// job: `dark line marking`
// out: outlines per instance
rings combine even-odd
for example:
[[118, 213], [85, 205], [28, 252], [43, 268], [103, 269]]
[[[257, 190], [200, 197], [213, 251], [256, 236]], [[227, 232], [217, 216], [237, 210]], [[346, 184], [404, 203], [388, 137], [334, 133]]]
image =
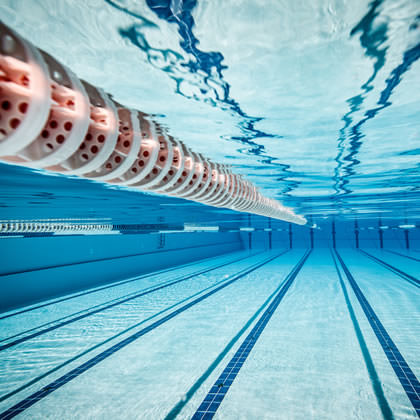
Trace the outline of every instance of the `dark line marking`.
[[[115, 299], [111, 300], [115, 302], [107, 304], [107, 302], [100, 305], [102, 306], [86, 313], [86, 310], [80, 311], [85, 313], [79, 315], [33, 333], [17, 339], [6, 344], [0, 345], [0, 352], [39, 336], [59, 328], [93, 315], [119, 305], [163, 289], [185, 281], [200, 275], [223, 267], [247, 258], [249, 257], [247, 256], [234, 261], [228, 262], [215, 267], [211, 267], [176, 279], [152, 288], [148, 290], [145, 290], [128, 297], [121, 296], [116, 303]], [[57, 320], [51, 322], [57, 322]]]
[[378, 258], [361, 249], [358, 250], [379, 264], [383, 266], [394, 273], [395, 274], [407, 281], [411, 284], [415, 285], [416, 287], [420, 287], [420, 280], [412, 276], [393, 266]]
[[[214, 258], [220, 258], [221, 254], [210, 258], [198, 260], [182, 265], [172, 267], [162, 270], [154, 271], [132, 278], [132, 277], [126, 280], [117, 281], [102, 287], [91, 289], [90, 290], [68, 296], [51, 301], [14, 312], [6, 315], [0, 316], [0, 320], [8, 318], [28, 312], [54, 304], [73, 299], [82, 296], [86, 295], [125, 284], [143, 279], [149, 277], [162, 274], [191, 266], [192, 265], [196, 265]], [[257, 255], [257, 253], [252, 255]]]
[[356, 335], [371, 382], [373, 390], [383, 417], [386, 420], [394, 419], [392, 411], [387, 400], [380, 380], [365, 340], [351, 302], [344, 282], [337, 264], [336, 259], [332, 251], [330, 252], [338, 275], [341, 288], [342, 289], [346, 304]]
[[312, 251], [312, 249], [309, 249], [288, 275], [283, 286], [267, 309], [265, 311], [241, 345], [218, 378], [193, 416], [191, 420], [206, 419], [210, 419], [214, 416], [222, 401], [253, 348], [256, 342], [265, 328], [281, 301], [285, 295], [307, 259]]
[[278, 292], [287, 280], [287, 276], [286, 279], [283, 279], [280, 284], [257, 310], [238, 332], [230, 341], [206, 370], [196, 381], [190, 388], [185, 395], [170, 411], [165, 417], [164, 420], [174, 420], [176, 417], [188, 403], [195, 393], [207, 379], [220, 363], [227, 354], [255, 320], [261, 312], [262, 312], [272, 299]]
[[238, 243], [238, 241], [231, 241], [227, 242], [210, 244], [197, 245], [193, 246], [180, 248], [166, 249], [159, 251], [130, 254], [121, 256], [109, 257], [100, 258], [92, 260], [82, 261], [64, 264], [60, 264], [44, 267], [40, 267], [31, 269], [12, 272], [8, 272], [0, 274], [0, 278], [4, 276], [8, 276], [44, 270], [85, 264], [114, 260], [133, 257], [145, 255], [158, 254], [166, 252], [182, 251], [190, 249], [193, 249], [205, 247], [220, 246], [228, 244]]
[[[28, 382], [4, 395], [0, 396], [0, 402], [5, 400], [27, 388], [32, 385], [76, 360], [96, 349], [112, 341], [126, 333], [165, 313], [187, 301], [203, 293], [208, 290], [212, 289], [220, 284], [224, 283], [228, 279], [223, 279], [191, 295], [186, 297], [164, 309], [136, 323], [101, 342], [100, 342], [56, 366], [48, 371], [29, 381]], [[289, 251], [287, 249], [281, 254], [279, 256], [284, 254]], [[263, 252], [258, 252], [258, 253], [252, 255], [254, 256]]]
[[245, 270], [241, 273], [217, 287], [183, 306], [119, 342], [106, 350], [65, 374], [19, 402], [7, 410], [0, 414], [0, 420], [10, 419], [21, 413], [28, 408], [54, 391], [80, 375], [92, 367], [96, 365], [121, 349], [125, 347], [144, 335], [170, 320], [195, 305], [245, 276], [282, 255], [287, 251], [273, 257], [271, 257]]
[[407, 255], [391, 250], [386, 249], [385, 251], [404, 257], [405, 257], [412, 260], [417, 261], [415, 262], [420, 262], [420, 259], [418, 258], [416, 258], [412, 256]]
[[[64, 320], [97, 308], [103, 307], [105, 305], [110, 304], [124, 298], [140, 292], [154, 292], [153, 288], [161, 286], [171, 285], [174, 280], [184, 278], [184, 276], [168, 279], [160, 283], [135, 291], [126, 294], [121, 296], [81, 310], [42, 324], [30, 329], [15, 334], [6, 338], [0, 339], [0, 343], [10, 340], [13, 338], [21, 336], [30, 332]], [[256, 253], [232, 260], [216, 266], [212, 266], [189, 274], [186, 276], [191, 276], [200, 275], [210, 270], [214, 270], [240, 261], [262, 253], [262, 251]], [[114, 287], [146, 278], [149, 275], [145, 275], [134, 279], [127, 280], [111, 286], [107, 286], [103, 288], [97, 289], [92, 292], [87, 292], [87, 294], [102, 290], [110, 287]], [[153, 273], [154, 276], [162, 273], [158, 272], [157, 273]], [[73, 297], [83, 295], [86, 293], [82, 293]], [[172, 268], [169, 272], [176, 268]], [[1, 345], [0, 350], [1, 352]]]
[[420, 418], [420, 383], [389, 335], [360, 289], [351, 273], [342, 259], [337, 250], [334, 251], [352, 288], [364, 312], [371, 327], [383, 349], [392, 367], [416, 412]]

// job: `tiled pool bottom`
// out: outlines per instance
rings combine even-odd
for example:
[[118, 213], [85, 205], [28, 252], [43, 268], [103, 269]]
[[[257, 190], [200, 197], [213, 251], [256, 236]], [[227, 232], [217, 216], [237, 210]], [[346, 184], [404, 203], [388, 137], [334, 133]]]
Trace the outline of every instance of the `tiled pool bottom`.
[[415, 252], [367, 250], [293, 249], [234, 253], [89, 291], [5, 314], [0, 321], [0, 418], [55, 419], [153, 419], [176, 418], [265, 419], [341, 419], [418, 418], [414, 406], [419, 408], [420, 338], [419, 254]]

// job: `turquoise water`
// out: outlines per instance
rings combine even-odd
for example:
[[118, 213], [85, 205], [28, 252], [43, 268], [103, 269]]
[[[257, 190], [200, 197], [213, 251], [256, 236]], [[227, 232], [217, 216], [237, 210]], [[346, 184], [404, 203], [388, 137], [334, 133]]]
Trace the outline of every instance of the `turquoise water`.
[[415, 0], [334, 1], [108, 0], [3, 0], [0, 5], [2, 21], [71, 68], [78, 76], [112, 94], [116, 101], [148, 113], [175, 137], [212, 160], [226, 164], [256, 184], [265, 195], [277, 199], [310, 221], [303, 227], [265, 218], [76, 178], [0, 163], [0, 418], [49, 419], [414, 419], [420, 417], [420, 278], [419, 170], [420, 60], [420, 3]]
[[211, 159], [228, 164], [259, 186], [266, 195], [280, 200], [303, 215], [375, 218], [382, 217], [418, 219], [419, 156], [418, 152], [420, 100], [419, 72], [420, 42], [419, 3], [413, 0], [292, 3], [287, 1], [182, 1], [92, 0], [83, 4], [68, 0], [56, 1], [4, 0], [1, 5], [2, 19], [20, 33], [67, 65], [79, 76], [111, 93], [118, 102], [151, 113], [174, 136]]

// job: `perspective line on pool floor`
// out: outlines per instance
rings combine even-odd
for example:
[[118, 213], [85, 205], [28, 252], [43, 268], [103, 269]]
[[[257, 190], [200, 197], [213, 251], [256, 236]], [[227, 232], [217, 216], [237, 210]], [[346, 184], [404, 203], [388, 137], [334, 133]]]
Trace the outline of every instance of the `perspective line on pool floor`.
[[192, 420], [210, 419], [214, 416], [222, 401], [253, 348], [255, 344], [271, 318], [278, 306], [311, 253], [311, 249], [309, 249], [288, 275], [284, 284], [270, 305], [265, 311], [229, 362], [208, 393], [192, 417]]
[[[178, 266], [170, 267], [166, 269], [155, 271], [138, 276], [131, 277], [127, 279], [121, 280], [102, 286], [96, 287], [92, 289], [60, 298], [47, 301], [47, 302], [39, 304], [35, 304], [29, 307], [24, 308], [26, 309], [12, 311], [4, 315], [0, 316], [0, 321], [4, 319], [9, 318], [41, 308], [59, 303], [90, 294], [98, 292], [103, 290], [121, 286], [121, 285], [137, 281], [148, 277], [173, 271], [203, 263], [205, 261], [215, 258], [214, 257], [203, 260], [195, 261], [182, 265]], [[252, 254], [248, 254], [246, 257], [257, 255], [263, 251], [259, 251]]]
[[391, 409], [384, 393], [383, 387], [373, 361], [372, 358], [355, 313], [343, 279], [334, 254], [332, 250], [330, 250], [332, 259], [338, 276], [339, 281], [344, 297], [349, 314], [361, 351], [371, 382], [374, 393], [383, 416], [384, 420], [392, 420], [394, 417]]
[[144, 335], [170, 320], [176, 316], [240, 279], [250, 273], [267, 264], [287, 252], [287, 250], [245, 269], [240, 273], [227, 280], [222, 281], [222, 283], [214, 289], [195, 299], [142, 329], [107, 349], [85, 362], [81, 365], [73, 369], [29, 396], [25, 398], [0, 414], [0, 419], [9, 419], [14, 417], [62, 386], [115, 353], [120, 349], [125, 347]]
[[[50, 375], [58, 371], [64, 367], [87, 355], [91, 352], [113, 341], [134, 329], [149, 322], [182, 304], [198, 296], [207, 291], [220, 285], [229, 280], [229, 278], [225, 278], [205, 288], [200, 290], [192, 295], [188, 296], [173, 304], [134, 324], [96, 344], [68, 359], [49, 370], [25, 383], [19, 387], [5, 394], [0, 397], [0, 402], [4, 401], [9, 398], [15, 395], [31, 386]], [[288, 252], [290, 250], [286, 250], [276, 256], [278, 257]], [[253, 253], [252, 257], [260, 254], [261, 252]]]
[[287, 281], [287, 275], [286, 278], [282, 280], [280, 284], [249, 319], [223, 349], [210, 365], [188, 390], [182, 398], [169, 412], [165, 417], [164, 420], [174, 420], [176, 417], [189, 402], [195, 393], [213, 372], [222, 361], [226, 355], [233, 347], [260, 314], [272, 300]]
[[[99, 308], [96, 306], [82, 311], [80, 312], [86, 312], [78, 315], [71, 318], [48, 327], [5, 344], [0, 345], [0, 352], [7, 349], [31, 339], [39, 336], [69, 324], [116, 306], [138, 298], [173, 285], [177, 284], [195, 277], [242, 260], [248, 258], [248, 255], [235, 260], [213, 267], [208, 268], [170, 281], [164, 282], [163, 284], [153, 287], [148, 290], [139, 291], [138, 293], [130, 293], [129, 295], [120, 297], [108, 302], [101, 304]], [[49, 324], [60, 321], [62, 319], [58, 319], [47, 324]], [[14, 337], [10, 337], [0, 341], [5, 341]]]
[[416, 412], [420, 418], [420, 383], [384, 327], [359, 287], [356, 281], [341, 257], [337, 250], [334, 251], [352, 288], [366, 316], [371, 327], [383, 349], [392, 367]]
[[403, 254], [394, 250], [392, 250], [386, 249], [385, 251], [390, 253], [404, 257], [412, 260], [418, 262], [420, 262], [420, 259], [409, 255]]
[[388, 269], [390, 271], [407, 281], [416, 286], [416, 287], [420, 287], [420, 280], [408, 274], [401, 270], [386, 262], [381, 259], [380, 259], [361, 249], [359, 249], [359, 252], [363, 253], [365, 255], [369, 258]]

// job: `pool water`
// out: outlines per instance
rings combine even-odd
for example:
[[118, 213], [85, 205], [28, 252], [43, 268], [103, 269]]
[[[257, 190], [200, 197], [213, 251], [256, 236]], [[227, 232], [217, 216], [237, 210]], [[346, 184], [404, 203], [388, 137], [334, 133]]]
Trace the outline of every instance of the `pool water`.
[[420, 6], [417, 0], [330, 1], [172, 0], [91, 0], [87, 2], [44, 0], [2, 0], [0, 7], [3, 22], [71, 68], [77, 75], [113, 95], [116, 101], [149, 114], [177, 139], [256, 184], [264, 195], [278, 200], [309, 220], [305, 227], [263, 217], [33, 169], [0, 163], [0, 418], [39, 419], [414, 419], [420, 417], [420, 224], [419, 220]]

